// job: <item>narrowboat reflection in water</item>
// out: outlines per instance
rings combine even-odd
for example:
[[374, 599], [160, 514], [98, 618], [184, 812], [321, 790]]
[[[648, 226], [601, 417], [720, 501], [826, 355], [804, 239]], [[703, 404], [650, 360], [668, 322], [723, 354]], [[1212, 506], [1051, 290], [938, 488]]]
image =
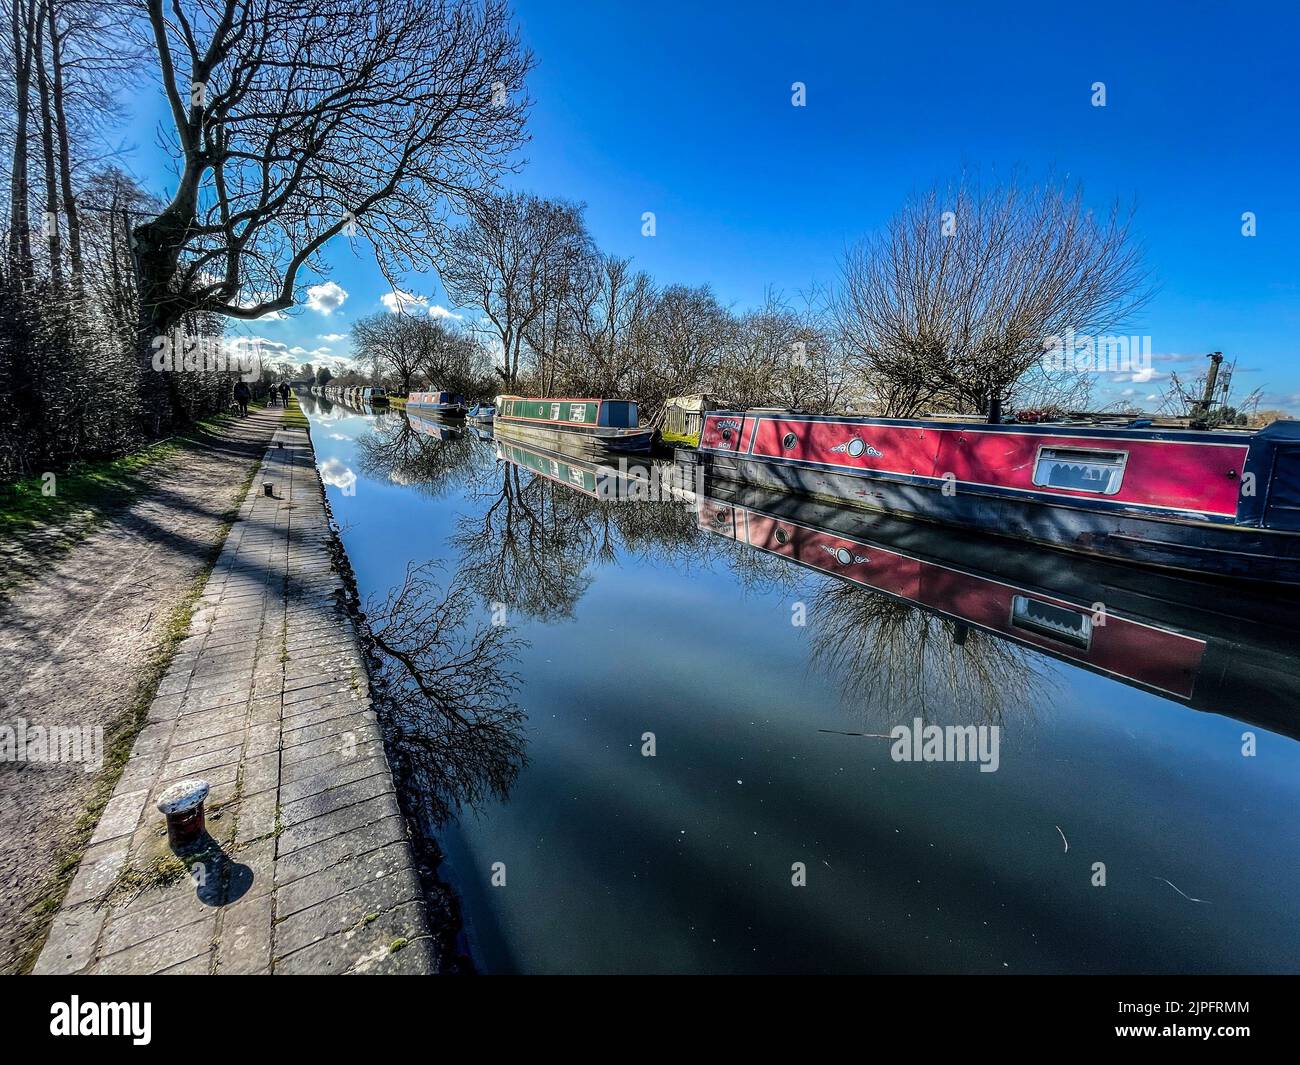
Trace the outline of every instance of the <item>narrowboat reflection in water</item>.
[[712, 481], [698, 508], [699, 527], [814, 570], [903, 601], [954, 621], [959, 641], [966, 625], [1189, 705], [1300, 738], [1300, 664], [1296, 659], [1293, 621], [1300, 597], [1250, 585], [1229, 586], [1090, 559], [1072, 558], [1026, 544], [1013, 548], [995, 539], [884, 516], [868, 519], [859, 511], [748, 485]]
[[447, 424], [432, 417], [424, 417], [408, 406], [406, 416], [412, 428], [422, 433], [440, 440], [449, 440], [457, 437], [461, 434], [458, 429], [452, 427]]
[[610, 457], [603, 462], [564, 453], [523, 446], [497, 436], [495, 442], [498, 459], [523, 467], [546, 478], [601, 500], [632, 502], [655, 502], [675, 500], [686, 503], [695, 501], [702, 487], [703, 468], [694, 464], [688, 466], [646, 458]]

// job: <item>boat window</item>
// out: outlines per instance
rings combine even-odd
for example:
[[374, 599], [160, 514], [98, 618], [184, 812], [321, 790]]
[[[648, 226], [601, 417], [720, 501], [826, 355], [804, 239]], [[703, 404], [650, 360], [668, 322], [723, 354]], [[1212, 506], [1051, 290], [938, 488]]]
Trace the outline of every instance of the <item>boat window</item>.
[[1119, 492], [1128, 452], [1106, 451], [1079, 448], [1041, 447], [1032, 479], [1034, 485], [1111, 495]]
[[1012, 626], [1087, 650], [1090, 646], [1092, 630], [1092, 618], [1088, 613], [1036, 600], [1017, 594], [1013, 599]]
[[793, 432], [788, 432], [783, 436], [782, 444], [785, 449], [792, 449], [797, 444], [797, 438]]
[[552, 403], [550, 409], [550, 420], [560, 420], [560, 411], [561, 405], [557, 403]]
[[585, 420], [586, 404], [574, 404], [570, 405], [570, 420], [576, 422], [581, 422]]

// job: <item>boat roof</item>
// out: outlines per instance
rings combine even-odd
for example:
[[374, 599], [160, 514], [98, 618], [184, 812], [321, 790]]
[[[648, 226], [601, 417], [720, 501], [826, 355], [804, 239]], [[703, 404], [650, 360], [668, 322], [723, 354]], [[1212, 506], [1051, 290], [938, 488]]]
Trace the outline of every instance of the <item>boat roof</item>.
[[855, 424], [965, 431], [1092, 436], [1130, 436], [1194, 442], [1231, 442], [1244, 444], [1259, 436], [1300, 439], [1300, 419], [1279, 419], [1262, 428], [1230, 427], [1206, 429], [1195, 429], [1169, 424], [1133, 424], [1149, 420], [1140, 416], [1110, 423], [1075, 419], [1035, 422], [1008, 422], [992, 423], [969, 416], [930, 416], [919, 418], [886, 418], [847, 414], [811, 414], [780, 407], [756, 407], [743, 410], [707, 412], [710, 417], [781, 416], [802, 421], [851, 421]]

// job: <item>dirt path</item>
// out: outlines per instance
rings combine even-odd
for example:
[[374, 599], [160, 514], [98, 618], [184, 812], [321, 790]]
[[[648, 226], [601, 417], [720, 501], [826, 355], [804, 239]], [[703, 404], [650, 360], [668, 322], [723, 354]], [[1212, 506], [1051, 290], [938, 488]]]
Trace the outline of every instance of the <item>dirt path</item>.
[[[254, 412], [169, 456], [151, 472], [147, 491], [71, 549], [54, 556], [42, 576], [19, 587], [0, 606], [0, 746], [0, 831], [0, 972], [16, 972], [29, 965], [116, 777], [172, 647], [188, 619], [197, 578], [207, 570], [244, 493], [249, 477], [285, 412], [279, 407]], [[45, 743], [53, 726], [63, 728], [62, 745]], [[33, 760], [19, 760], [13, 753], [22, 737], [29, 755]]]

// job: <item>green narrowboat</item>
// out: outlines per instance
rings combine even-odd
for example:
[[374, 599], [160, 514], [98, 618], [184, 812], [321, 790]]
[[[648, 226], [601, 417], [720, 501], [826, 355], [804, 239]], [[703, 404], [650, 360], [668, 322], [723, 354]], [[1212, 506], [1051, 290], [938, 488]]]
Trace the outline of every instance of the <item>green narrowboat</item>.
[[532, 398], [505, 395], [496, 397], [494, 422], [498, 433], [506, 432], [526, 442], [552, 449], [577, 448], [587, 451], [649, 452], [654, 433], [653, 427], [638, 427], [638, 405], [632, 401], [602, 399]]

